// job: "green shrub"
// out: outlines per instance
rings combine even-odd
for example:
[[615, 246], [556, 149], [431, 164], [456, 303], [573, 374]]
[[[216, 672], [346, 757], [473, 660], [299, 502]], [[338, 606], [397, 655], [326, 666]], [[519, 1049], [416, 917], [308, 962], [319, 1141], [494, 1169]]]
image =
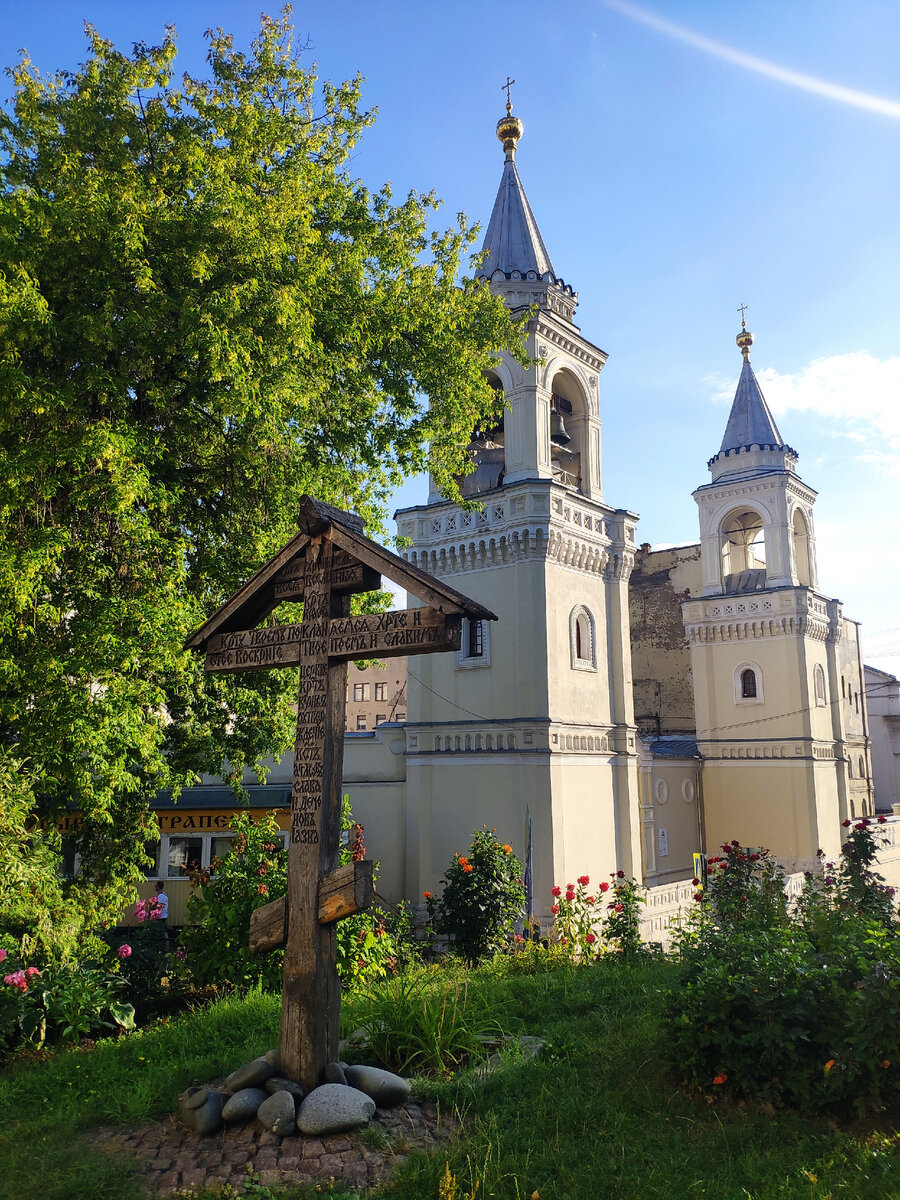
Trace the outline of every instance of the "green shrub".
[[263, 954], [251, 954], [249, 948], [250, 917], [254, 910], [284, 894], [286, 890], [286, 856], [274, 816], [268, 813], [255, 820], [248, 811], [240, 811], [232, 819], [231, 825], [234, 835], [231, 851], [210, 865], [216, 874], [196, 872], [191, 875], [187, 908], [191, 923], [182, 930], [180, 943], [192, 978], [198, 986], [222, 983], [243, 987], [256, 986], [272, 989], [281, 988], [283, 950], [276, 949]]
[[[285, 894], [287, 883], [287, 858], [274, 817], [267, 815], [255, 821], [248, 812], [239, 812], [230, 823], [235, 835], [231, 851], [214, 864], [215, 875], [198, 871], [190, 877], [191, 890], [187, 907], [192, 923], [182, 930], [180, 946], [191, 978], [197, 986], [224, 984], [240, 987], [260, 986], [267, 990], [281, 989], [284, 951], [278, 948], [259, 955], [249, 953], [250, 916], [254, 910]], [[402, 907], [393, 911], [379, 904], [337, 923], [337, 968], [344, 987], [353, 988], [370, 979], [383, 978], [395, 969], [401, 956], [411, 957], [408, 946], [401, 951], [394, 930], [403, 936], [410, 934], [410, 919]], [[339, 854], [342, 865], [364, 856], [361, 826], [355, 823], [345, 796], [342, 814], [342, 828], [348, 837]]]
[[509, 845], [500, 843], [492, 830], [484, 828], [476, 833], [468, 855], [455, 854], [442, 880], [442, 895], [438, 899], [429, 892], [424, 893], [432, 931], [449, 938], [452, 948], [470, 963], [476, 963], [509, 945], [517, 922], [524, 917], [525, 903], [521, 864]]
[[838, 868], [829, 863], [821, 880], [809, 875], [796, 909], [789, 913], [777, 868], [767, 853], [729, 844], [720, 858], [711, 861], [707, 885], [697, 911], [679, 938], [681, 973], [669, 1003], [667, 1051], [672, 1071], [687, 1088], [818, 1112], [863, 1113], [900, 1101], [900, 942], [887, 890], [870, 869], [878, 838], [873, 826], [861, 821], [847, 839]]

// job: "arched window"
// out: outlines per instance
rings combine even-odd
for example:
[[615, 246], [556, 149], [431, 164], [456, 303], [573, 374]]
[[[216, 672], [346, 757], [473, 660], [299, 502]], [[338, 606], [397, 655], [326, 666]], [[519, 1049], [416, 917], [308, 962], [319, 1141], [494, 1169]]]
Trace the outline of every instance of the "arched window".
[[825, 706], [827, 702], [824, 668], [818, 663], [814, 668], [814, 686], [815, 702], [817, 706]]
[[802, 511], [798, 508], [794, 511], [792, 523], [794, 565], [798, 583], [803, 586], [812, 586], [812, 578], [809, 531], [806, 519]]
[[765, 531], [762, 517], [754, 511], [747, 510], [731, 515], [721, 526], [722, 571], [726, 592], [749, 591], [764, 588], [766, 584], [766, 556]]
[[866, 779], [866, 774], [865, 763], [863, 758], [861, 755], [858, 760], [859, 776], [860, 779]]
[[746, 662], [739, 665], [734, 672], [734, 690], [735, 702], [739, 704], [758, 704], [764, 702], [762, 671], [757, 664]]
[[549, 455], [555, 482], [573, 490], [589, 493], [587, 474], [587, 456], [584, 441], [586, 434], [586, 405], [581, 384], [572, 373], [564, 369], [555, 373], [550, 384]]
[[578, 605], [570, 613], [570, 644], [572, 669], [581, 670], [596, 670], [595, 624], [591, 611], [582, 605]]

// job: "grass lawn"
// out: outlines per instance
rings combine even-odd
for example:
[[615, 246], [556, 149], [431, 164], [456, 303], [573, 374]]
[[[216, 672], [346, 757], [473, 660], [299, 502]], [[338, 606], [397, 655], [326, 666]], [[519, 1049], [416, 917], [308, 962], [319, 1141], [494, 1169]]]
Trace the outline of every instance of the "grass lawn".
[[[629, 965], [610, 961], [584, 970], [562, 967], [537, 975], [502, 977], [489, 967], [465, 973], [470, 1001], [509, 1030], [547, 1037], [546, 1054], [532, 1061], [511, 1059], [483, 1083], [464, 1073], [446, 1082], [422, 1082], [416, 1089], [459, 1111], [465, 1126], [462, 1139], [437, 1158], [413, 1155], [378, 1195], [381, 1200], [437, 1200], [446, 1158], [459, 1181], [455, 1200], [467, 1200], [477, 1182], [479, 1199], [528, 1200], [536, 1191], [541, 1200], [788, 1200], [900, 1200], [900, 1138], [888, 1118], [844, 1129], [791, 1114], [772, 1115], [684, 1098], [666, 1079], [661, 1063], [661, 1012], [672, 969], [664, 960]], [[136, 1180], [78, 1137], [101, 1123], [135, 1124], [170, 1113], [182, 1088], [220, 1074], [269, 1047], [277, 1037], [278, 999], [269, 995], [229, 1000], [121, 1040], [102, 1043], [89, 1053], [62, 1052], [45, 1062], [9, 1067], [0, 1080], [0, 1197], [21, 1200], [131, 1200], [141, 1195]], [[440, 995], [457, 981], [447, 967], [433, 973], [427, 985]], [[351, 997], [344, 1005], [348, 1026], [362, 1019], [362, 1003]]]

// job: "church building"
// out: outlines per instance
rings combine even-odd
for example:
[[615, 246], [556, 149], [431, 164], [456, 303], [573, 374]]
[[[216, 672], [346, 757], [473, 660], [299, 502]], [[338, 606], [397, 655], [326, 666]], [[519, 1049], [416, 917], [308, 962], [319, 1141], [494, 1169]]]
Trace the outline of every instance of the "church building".
[[[515, 311], [531, 310], [526, 329], [527, 369], [504, 355], [495, 362], [488, 381], [503, 392], [505, 413], [498, 427], [472, 435], [472, 471], [461, 482], [462, 495], [478, 506], [464, 508], [432, 487], [426, 503], [395, 513], [406, 559], [498, 614], [498, 621], [466, 621], [460, 651], [410, 658], [403, 693], [392, 663], [371, 721], [361, 709], [345, 735], [344, 786], [372, 857], [381, 861], [378, 891], [386, 900], [420, 900], [482, 825], [494, 828], [525, 862], [532, 912], [548, 916], [552, 887], [587, 873], [597, 884], [618, 869], [644, 882], [669, 913], [690, 896], [695, 856], [732, 839], [773, 850], [788, 871], [803, 870], [839, 853], [842, 821], [873, 812], [869, 732], [858, 626], [818, 584], [813, 510], [817, 493], [799, 476], [797, 453], [781, 437], [750, 363], [753, 336], [743, 323], [736, 340], [742, 357], [735, 395], [720, 447], [697, 471], [698, 542], [656, 551], [636, 538], [638, 515], [603, 495], [600, 379], [607, 356], [574, 322], [578, 296], [551, 261], [516, 166], [523, 125], [508, 107], [496, 130], [505, 154], [500, 183], [486, 232], [479, 277]], [[251, 794], [252, 806], [284, 808], [291, 777], [291, 754]], [[184, 793], [179, 808], [201, 807], [222, 782], [210, 779]], [[162, 877], [181, 873], [165, 834], [157, 860]], [[361, 701], [375, 670], [351, 682]]]

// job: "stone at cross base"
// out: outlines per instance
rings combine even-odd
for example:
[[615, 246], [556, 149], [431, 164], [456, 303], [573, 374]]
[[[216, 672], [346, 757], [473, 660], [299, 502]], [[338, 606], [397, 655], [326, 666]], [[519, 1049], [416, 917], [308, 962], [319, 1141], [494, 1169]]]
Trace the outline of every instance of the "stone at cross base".
[[[242, 587], [186, 642], [188, 648], [205, 652], [206, 671], [233, 672], [300, 666], [300, 678], [292, 792], [287, 894], [253, 913], [249, 948], [257, 952], [285, 945], [279, 1071], [309, 1091], [320, 1083], [325, 1065], [339, 1057], [340, 985], [336, 965], [336, 921], [371, 905], [374, 898], [372, 862], [356, 861], [339, 868], [343, 744], [347, 661], [459, 650], [463, 620], [497, 620], [494, 613], [364, 536], [361, 518], [305, 496], [300, 501], [299, 532]], [[424, 607], [350, 617], [350, 595], [379, 589], [382, 574], [420, 600]], [[283, 601], [304, 602], [301, 623], [259, 626]]]

